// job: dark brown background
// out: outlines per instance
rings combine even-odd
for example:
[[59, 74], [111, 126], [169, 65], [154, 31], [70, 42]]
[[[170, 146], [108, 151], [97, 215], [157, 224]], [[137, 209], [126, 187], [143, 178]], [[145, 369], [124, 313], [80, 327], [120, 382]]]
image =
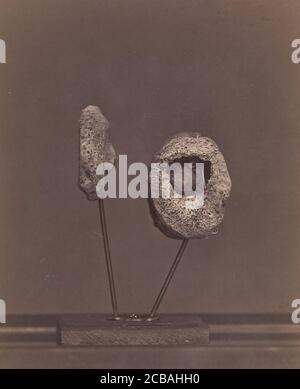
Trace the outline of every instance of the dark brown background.
[[[103, 252], [99, 236], [100, 229], [96, 203], [88, 202], [77, 187], [78, 159], [78, 119], [82, 108], [88, 104], [99, 104], [111, 124], [112, 140], [118, 152], [128, 154], [131, 161], [149, 162], [166, 138], [178, 132], [197, 130], [215, 140], [225, 155], [233, 184], [232, 194], [220, 234], [205, 241], [192, 241], [161, 310], [172, 312], [289, 312], [291, 300], [300, 296], [299, 182], [300, 140], [299, 82], [300, 67], [291, 62], [291, 40], [300, 37], [300, 1], [252, 0], [197, 1], [185, 0], [118, 1], [70, 0], [0, 0], [0, 37], [7, 43], [7, 64], [0, 66], [0, 170], [1, 184], [0, 207], [0, 297], [6, 299], [8, 313], [81, 312], [104, 312], [110, 309]], [[153, 227], [145, 200], [109, 200], [106, 207], [121, 310], [142, 311], [150, 307], [180, 242], [168, 239]]]

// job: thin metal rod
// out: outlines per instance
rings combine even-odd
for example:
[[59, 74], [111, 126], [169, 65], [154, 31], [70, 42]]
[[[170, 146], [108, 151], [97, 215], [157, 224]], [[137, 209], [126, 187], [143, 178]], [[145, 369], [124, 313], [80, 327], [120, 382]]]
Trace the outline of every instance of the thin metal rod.
[[103, 199], [99, 199], [98, 203], [99, 205], [99, 209], [100, 217], [102, 232], [103, 241], [105, 253], [106, 264], [108, 275], [110, 293], [113, 312], [114, 317], [119, 317], [117, 303], [116, 293], [114, 281], [113, 271], [111, 258], [109, 242], [107, 228], [106, 220], [105, 216], [104, 203]]
[[161, 289], [156, 300], [155, 301], [150, 313], [149, 318], [153, 318], [155, 316], [164, 296], [173, 277], [181, 259], [188, 243], [188, 239], [184, 239], [182, 242], [178, 252], [172, 265], [163, 284]]

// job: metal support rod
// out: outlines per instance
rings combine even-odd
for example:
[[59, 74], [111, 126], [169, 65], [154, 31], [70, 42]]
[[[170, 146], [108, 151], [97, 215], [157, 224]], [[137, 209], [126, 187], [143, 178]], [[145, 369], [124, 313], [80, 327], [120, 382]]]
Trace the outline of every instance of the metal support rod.
[[172, 265], [163, 284], [161, 289], [155, 302], [150, 313], [149, 318], [153, 318], [155, 316], [164, 296], [173, 277], [181, 259], [188, 243], [188, 239], [184, 239], [182, 242], [178, 252]]
[[98, 203], [99, 205], [100, 220], [101, 224], [103, 241], [105, 253], [106, 264], [108, 275], [110, 293], [113, 312], [113, 316], [116, 318], [120, 317], [119, 316], [117, 304], [116, 292], [115, 288], [113, 272], [109, 242], [107, 228], [106, 220], [105, 216], [104, 203], [103, 199], [99, 199]]

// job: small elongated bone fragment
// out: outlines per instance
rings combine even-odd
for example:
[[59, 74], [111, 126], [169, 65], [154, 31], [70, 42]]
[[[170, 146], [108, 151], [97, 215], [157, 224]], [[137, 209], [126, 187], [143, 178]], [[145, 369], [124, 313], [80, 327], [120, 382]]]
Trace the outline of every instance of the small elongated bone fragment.
[[97, 200], [96, 187], [99, 179], [96, 175], [96, 171], [97, 167], [100, 163], [107, 162], [114, 164], [115, 160], [115, 151], [109, 140], [109, 123], [102, 113], [99, 107], [90, 105], [85, 108], [82, 112], [80, 119], [80, 160], [79, 183], [80, 188], [84, 192], [89, 200]]

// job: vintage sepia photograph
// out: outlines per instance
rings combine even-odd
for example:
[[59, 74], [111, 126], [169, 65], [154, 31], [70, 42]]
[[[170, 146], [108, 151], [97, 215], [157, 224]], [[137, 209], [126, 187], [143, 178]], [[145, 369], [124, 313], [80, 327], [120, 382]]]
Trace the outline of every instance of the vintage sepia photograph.
[[[63, 382], [63, 370], [69, 371], [68, 382], [79, 382], [87, 385], [120, 384], [131, 386], [148, 383], [199, 384], [219, 380], [212, 370], [278, 370], [295, 370], [300, 366], [300, 0], [0, 0], [0, 216], [0, 382], [13, 382], [18, 379], [13, 369], [27, 370], [22, 382], [34, 382], [34, 377], [47, 381], [47, 375], [34, 375], [45, 370], [53, 386]], [[225, 381], [226, 374], [220, 371], [220, 383]]]

